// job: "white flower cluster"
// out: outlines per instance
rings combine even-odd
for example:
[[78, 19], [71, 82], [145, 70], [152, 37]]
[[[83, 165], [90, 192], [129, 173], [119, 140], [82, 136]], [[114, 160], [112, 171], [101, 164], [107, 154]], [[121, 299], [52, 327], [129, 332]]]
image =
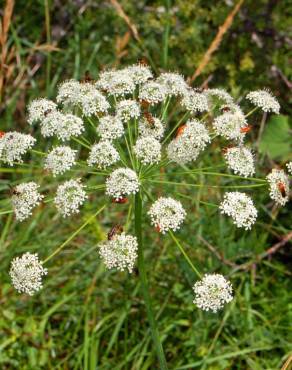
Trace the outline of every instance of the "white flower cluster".
[[75, 158], [76, 156], [77, 151], [72, 149], [68, 146], [58, 146], [49, 152], [45, 160], [45, 166], [44, 164], [45, 169], [46, 169], [52, 172], [53, 176], [57, 175], [62, 174], [71, 168], [76, 162]]
[[9, 165], [13, 166], [14, 162], [23, 163], [22, 156], [27, 153], [27, 151], [33, 147], [36, 141], [31, 135], [14, 132], [7, 132], [0, 137], [0, 160]]
[[114, 140], [119, 138], [123, 136], [124, 132], [124, 129], [122, 121], [116, 116], [112, 116], [106, 115], [108, 116], [101, 117], [99, 123], [97, 127], [97, 132], [103, 140]]
[[129, 168], [118, 168], [112, 172], [106, 180], [106, 194], [112, 197], [117, 200], [121, 199], [128, 195], [137, 193], [139, 190], [139, 181], [136, 172], [135, 172]]
[[249, 93], [246, 97], [247, 99], [251, 101], [251, 103], [260, 108], [265, 112], [272, 112], [276, 114], [279, 114], [280, 108], [280, 106], [278, 102], [274, 96], [267, 90], [257, 90]]
[[148, 80], [154, 77], [153, 76], [153, 75], [149, 67], [149, 66], [138, 63], [126, 68], [127, 73], [130, 75], [136, 85], [139, 85], [144, 83]]
[[64, 217], [70, 216], [73, 214], [80, 213], [79, 209], [87, 198], [86, 192], [84, 190], [84, 185], [80, 183], [80, 179], [75, 180], [71, 179], [58, 186], [55, 197], [54, 202], [58, 210], [62, 215]]
[[291, 176], [292, 174], [292, 161], [291, 161], [287, 163], [286, 166], [288, 171]]
[[156, 139], [152, 137], [142, 137], [137, 140], [135, 145], [133, 149], [138, 159], [142, 160], [141, 161], [144, 165], [158, 163], [161, 159], [161, 146], [160, 142]]
[[189, 88], [183, 95], [181, 102], [181, 104], [185, 109], [189, 111], [193, 114], [197, 112], [201, 112], [209, 110], [208, 109], [208, 100], [205, 94], [199, 92], [194, 89]]
[[228, 112], [223, 113], [222, 115], [218, 116], [214, 119], [213, 126], [216, 133], [217, 134], [227, 139], [243, 140], [244, 134], [243, 129], [247, 126], [247, 122], [243, 113], [238, 109]]
[[56, 103], [45, 98], [39, 98], [41, 99], [36, 99], [32, 101], [28, 107], [28, 123], [31, 124], [39, 122], [43, 120], [48, 113], [56, 111], [57, 107]]
[[225, 304], [231, 302], [233, 298], [232, 293], [232, 287], [229, 281], [226, 280], [222, 275], [218, 274], [205, 274], [201, 280], [195, 283], [193, 289], [195, 294], [195, 298], [193, 302], [199, 308], [205, 311], [211, 311], [215, 314], [218, 310], [222, 309]]
[[226, 104], [229, 105], [233, 105], [234, 103], [234, 101], [232, 97], [226, 90], [218, 88], [214, 88], [212, 89], [208, 89], [204, 91], [204, 93], [207, 97], [211, 104], [213, 102], [214, 98], [218, 98], [217, 99], [222, 101]]
[[116, 114], [119, 119], [124, 122], [126, 122], [133, 118], [138, 118], [140, 115], [140, 107], [138, 103], [134, 100], [129, 99], [127, 100], [122, 100], [117, 103], [116, 108]]
[[87, 162], [89, 166], [91, 166], [95, 165], [100, 169], [104, 169], [112, 165], [118, 161], [119, 161], [120, 157], [119, 153], [111, 143], [112, 142], [106, 141], [101, 141], [98, 143], [93, 145], [91, 148]]
[[238, 174], [245, 177], [251, 176], [255, 173], [254, 158], [252, 152], [247, 148], [243, 146], [238, 146], [240, 147], [235, 147], [227, 148], [225, 154], [224, 152], [224, 156], [227, 162], [229, 168], [233, 170], [235, 174]]
[[9, 273], [12, 279], [12, 283], [16, 290], [20, 293], [24, 293], [28, 294], [32, 296], [33, 295], [42, 288], [42, 276], [47, 274], [47, 269], [42, 266], [42, 262], [38, 258], [38, 254], [24, 253], [21, 257], [17, 257], [13, 259], [11, 263], [11, 267]]
[[107, 91], [108, 94], [118, 96], [123, 96], [127, 94], [133, 93], [135, 89], [135, 83], [131, 75], [127, 69], [122, 69], [120, 70], [111, 70], [100, 73], [98, 81], [96, 82], [96, 86], [101, 89]]
[[179, 128], [179, 132], [176, 138], [171, 141], [167, 148], [167, 152], [169, 159], [175, 162], [180, 164], [184, 164], [191, 161], [195, 161], [200, 153], [200, 152], [204, 150], [206, 146], [211, 140], [208, 131], [205, 126], [197, 120], [193, 119], [187, 122], [186, 125]]
[[161, 84], [165, 87], [167, 95], [178, 96], [183, 96], [187, 91], [189, 87], [184, 79], [180, 74], [176, 73], [172, 73], [168, 72], [169, 73], [163, 73], [157, 78], [157, 82]]
[[153, 117], [153, 123], [151, 124], [148, 122], [146, 118], [140, 119], [138, 127], [139, 133], [141, 137], [153, 137], [159, 140], [163, 137], [165, 129], [165, 128], [162, 122], [159, 118], [155, 117]]
[[177, 201], [169, 197], [161, 197], [155, 201], [148, 212], [151, 219], [151, 223], [163, 234], [170, 230], [175, 231], [179, 229], [184, 220], [186, 216], [186, 212], [179, 201]]
[[278, 204], [283, 206], [288, 202], [289, 198], [289, 179], [288, 177], [283, 170], [275, 169], [273, 169], [271, 173], [267, 176], [267, 180], [269, 184], [270, 190], [270, 197]]
[[123, 232], [123, 233], [115, 235], [109, 240], [100, 244], [99, 247], [99, 253], [104, 263], [108, 269], [116, 268], [120, 271], [125, 271], [123, 270], [128, 269], [129, 273], [132, 273], [137, 257], [138, 246], [137, 237], [130, 235], [128, 235]]
[[228, 192], [224, 194], [223, 202], [220, 205], [221, 213], [226, 214], [232, 218], [235, 225], [239, 228], [245, 228], [246, 230], [251, 229], [251, 226], [255, 223], [257, 216], [257, 211], [253, 203], [252, 199], [245, 194], [240, 192]]
[[167, 90], [164, 85], [161, 84], [155, 81], [150, 81], [141, 86], [139, 93], [139, 98], [141, 101], [145, 101], [151, 104], [156, 104], [165, 100], [167, 94]]
[[14, 188], [12, 192], [12, 196], [11, 200], [13, 209], [15, 216], [18, 221], [22, 221], [28, 218], [32, 213], [33, 208], [40, 204], [41, 200], [43, 199], [43, 195], [38, 192], [39, 185], [34, 182], [29, 182], [27, 183], [23, 183], [18, 185]]

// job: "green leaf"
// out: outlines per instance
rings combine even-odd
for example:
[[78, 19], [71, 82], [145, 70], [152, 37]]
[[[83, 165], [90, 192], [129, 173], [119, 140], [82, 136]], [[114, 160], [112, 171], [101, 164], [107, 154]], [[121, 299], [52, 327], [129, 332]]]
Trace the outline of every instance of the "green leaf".
[[260, 153], [268, 155], [271, 159], [277, 159], [286, 160], [291, 152], [291, 137], [289, 140], [289, 130], [290, 132], [288, 116], [279, 115], [277, 116], [272, 116], [268, 122], [265, 128], [259, 148]]

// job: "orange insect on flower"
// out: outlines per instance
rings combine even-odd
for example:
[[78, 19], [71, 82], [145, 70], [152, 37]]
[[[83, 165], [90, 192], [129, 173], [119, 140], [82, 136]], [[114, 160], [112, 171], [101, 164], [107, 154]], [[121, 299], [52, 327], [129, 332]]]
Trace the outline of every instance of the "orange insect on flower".
[[177, 131], [176, 134], [176, 138], [177, 138], [182, 135], [182, 134], [186, 127], [185, 123], [184, 125], [180, 126]]
[[5, 134], [5, 132], [4, 131], [0, 131], [0, 138], [2, 138]]
[[113, 203], [120, 204], [124, 204], [128, 202], [128, 200], [125, 196], [124, 198], [114, 199], [112, 201]]
[[143, 114], [143, 115], [146, 119], [148, 123], [149, 123], [152, 127], [155, 123], [154, 119], [151, 113], [147, 111], [146, 110]]
[[277, 185], [278, 189], [283, 197], [286, 197], [286, 191], [285, 186], [283, 182], [279, 182]]
[[157, 232], [161, 232], [161, 229], [159, 225], [155, 227], [155, 229]]
[[253, 128], [251, 127], [253, 126], [249, 125], [245, 127], [242, 127], [240, 130], [241, 133], [247, 133]]

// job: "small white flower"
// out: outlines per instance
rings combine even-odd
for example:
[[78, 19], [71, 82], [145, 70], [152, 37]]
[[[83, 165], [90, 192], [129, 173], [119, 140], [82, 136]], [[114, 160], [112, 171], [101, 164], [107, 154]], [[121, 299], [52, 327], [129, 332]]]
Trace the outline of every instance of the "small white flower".
[[43, 267], [42, 262], [43, 261], [39, 261], [37, 254], [25, 253], [21, 257], [17, 257], [13, 259], [11, 263], [11, 267], [9, 273], [11, 277], [13, 286], [20, 293], [25, 293], [31, 296], [33, 295], [42, 288], [42, 276], [47, 274], [47, 269]]
[[124, 122], [126, 122], [133, 118], [138, 118], [140, 115], [140, 107], [138, 103], [134, 100], [127, 99], [129, 100], [121, 100], [121, 101], [117, 103], [116, 110], [116, 116]]
[[163, 234], [170, 230], [175, 231], [179, 229], [184, 220], [186, 216], [186, 212], [179, 201], [177, 201], [169, 197], [161, 197], [155, 201], [148, 212], [151, 219], [151, 223]]
[[184, 95], [187, 91], [189, 87], [184, 79], [180, 74], [176, 73], [172, 73], [168, 72], [169, 73], [163, 73], [157, 78], [157, 82], [160, 83], [165, 86], [168, 95], [179, 96]]
[[55, 176], [61, 174], [62, 174], [71, 168], [76, 162], [75, 158], [76, 156], [77, 151], [72, 149], [68, 146], [59, 146], [54, 148], [51, 152], [49, 152], [45, 160], [45, 169], [47, 169], [52, 172], [54, 177]]
[[31, 102], [28, 107], [28, 123], [31, 124], [41, 121], [45, 118], [46, 114], [56, 110], [57, 106], [54, 102], [44, 98], [39, 98], [41, 99], [36, 99]]
[[128, 168], [118, 168], [112, 172], [106, 181], [106, 194], [113, 197], [117, 200], [121, 199], [128, 195], [137, 193], [139, 190], [139, 181], [136, 173], [132, 170]]
[[96, 84], [97, 87], [107, 91], [110, 95], [123, 96], [127, 94], [133, 93], [135, 89], [135, 84], [131, 75], [127, 69], [120, 70], [115, 70], [105, 71], [101, 73], [98, 80]]
[[46, 117], [42, 120], [41, 125], [41, 134], [45, 137], [51, 137], [55, 135], [57, 131], [58, 125], [59, 127], [60, 122], [62, 122], [64, 118], [64, 114], [58, 111], [53, 111], [46, 115]]
[[120, 156], [118, 152], [114, 147], [109, 141], [101, 141], [98, 143], [93, 145], [90, 152], [89, 157], [87, 161], [88, 165], [91, 166], [95, 165], [98, 167], [96, 168], [104, 169], [108, 167], [117, 162], [120, 158]]
[[165, 100], [167, 93], [167, 91], [165, 87], [161, 84], [157, 82], [153, 81], [149, 81], [140, 87], [139, 96], [139, 100], [145, 101], [151, 104], [156, 104]]
[[161, 146], [160, 142], [156, 139], [152, 137], [142, 137], [137, 140], [135, 145], [134, 148], [134, 153], [136, 154], [137, 158], [141, 160], [141, 161], [144, 165], [158, 163], [161, 159]]
[[286, 166], [288, 171], [291, 176], [292, 174], [292, 161], [291, 161], [287, 163]]
[[168, 158], [175, 162], [180, 164], [184, 164], [188, 162], [196, 160], [201, 151], [205, 149], [206, 145], [211, 141], [208, 131], [203, 124], [198, 121], [194, 119], [193, 120], [189, 120], [186, 124], [180, 127], [178, 136], [169, 143], [167, 150]]
[[280, 106], [277, 100], [269, 91], [265, 90], [256, 90], [258, 91], [253, 91], [249, 93], [246, 97], [247, 99], [251, 101], [251, 103], [260, 108], [265, 112], [272, 112], [276, 114], [279, 114], [280, 108]]
[[99, 123], [97, 127], [97, 132], [103, 140], [114, 140], [119, 138], [123, 136], [124, 132], [124, 129], [122, 121], [116, 116], [112, 116], [108, 115], [107, 116], [101, 117]]
[[278, 204], [283, 206], [288, 202], [289, 198], [289, 179], [288, 177], [283, 170], [275, 169], [273, 169], [271, 173], [266, 177], [269, 184], [270, 190], [270, 197]]
[[32, 148], [36, 141], [37, 140], [28, 134], [24, 134], [16, 132], [7, 132], [0, 137], [0, 160], [12, 166], [13, 166], [14, 162], [23, 163], [22, 156], [27, 153], [28, 150]]
[[61, 120], [56, 127], [56, 134], [57, 138], [63, 141], [69, 140], [72, 137], [76, 137], [82, 134], [83, 131], [85, 130], [84, 125], [82, 119], [75, 115], [71, 114], [64, 114]]
[[65, 81], [59, 85], [57, 97], [56, 98], [57, 102], [62, 104], [65, 106], [77, 106], [79, 102], [81, 89], [81, 85], [79, 81], [72, 79]]
[[153, 123], [149, 123], [146, 118], [142, 118], [139, 122], [138, 127], [139, 135], [143, 137], [147, 137], [150, 136], [155, 138], [159, 140], [163, 137], [165, 129], [165, 127], [160, 119], [156, 117], [153, 117]]
[[227, 148], [225, 153], [224, 156], [227, 162], [229, 168], [233, 170], [235, 174], [238, 174], [245, 177], [251, 176], [255, 173], [254, 158], [252, 153], [248, 148], [241, 146], [237, 147], [235, 147]]
[[245, 228], [246, 230], [251, 229], [251, 226], [255, 223], [257, 216], [257, 211], [255, 207], [251, 198], [244, 193], [236, 192], [229, 192], [224, 194], [224, 198], [220, 206], [221, 213], [226, 214], [232, 218], [235, 225], [239, 228]]
[[133, 80], [136, 85], [137, 83], [137, 85], [145, 83], [145, 82], [153, 77], [152, 73], [149, 67], [149, 66], [144, 65], [140, 64], [136, 64], [127, 68], [129, 74]]
[[210, 102], [213, 102], [213, 100], [217, 99], [221, 101], [222, 101], [229, 106], [230, 105], [234, 104], [234, 101], [232, 97], [226, 90], [219, 88], [212, 88], [214, 89], [210, 89], [204, 90], [204, 93], [207, 97]]
[[226, 112], [219, 116], [214, 119], [213, 126], [216, 133], [217, 134], [226, 138], [227, 139], [233, 139], [242, 140], [245, 134], [242, 131], [243, 128], [247, 127], [247, 122], [244, 116], [241, 111], [237, 109], [237, 110]]
[[13, 194], [11, 199], [12, 203], [13, 210], [15, 214], [16, 219], [21, 222], [29, 217], [32, 213], [33, 208], [40, 204], [41, 200], [43, 199], [43, 195], [38, 192], [39, 185], [34, 182], [29, 182], [27, 183], [23, 183], [16, 186], [13, 190]]
[[82, 189], [84, 189], [84, 185], [80, 183], [80, 179], [75, 180], [71, 179], [58, 186], [54, 202], [59, 212], [65, 217], [81, 212], [79, 210], [80, 206], [82, 206], [85, 201], [87, 197], [86, 192]]
[[81, 107], [82, 112], [84, 116], [88, 117], [93, 115], [97, 115], [100, 113], [106, 113], [110, 107], [110, 105], [103, 94], [95, 88], [93, 84], [87, 83], [82, 83], [81, 86], [80, 97], [78, 103]]
[[117, 268], [117, 270], [122, 271], [128, 269], [129, 273], [132, 273], [137, 257], [138, 245], [136, 236], [128, 235], [123, 232], [122, 234], [118, 234], [113, 236], [110, 240], [99, 244], [99, 253], [101, 258], [108, 269]]
[[206, 96], [202, 93], [196, 91], [196, 90], [189, 88], [184, 94], [181, 101], [181, 105], [186, 109], [192, 113], [207, 111], [208, 109], [208, 100]]
[[222, 275], [218, 274], [205, 274], [202, 279], [194, 284], [193, 289], [195, 294], [195, 298], [193, 302], [199, 308], [205, 311], [213, 311], [215, 314], [218, 310], [222, 309], [225, 304], [231, 302], [233, 298], [232, 293], [232, 287], [229, 281], [226, 280]]

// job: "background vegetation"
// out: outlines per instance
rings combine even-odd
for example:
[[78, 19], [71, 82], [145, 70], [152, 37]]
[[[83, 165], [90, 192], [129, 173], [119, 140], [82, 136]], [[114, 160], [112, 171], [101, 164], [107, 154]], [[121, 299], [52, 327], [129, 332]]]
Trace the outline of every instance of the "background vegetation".
[[[154, 233], [147, 235], [149, 269], [151, 277], [152, 294], [167, 358], [171, 369], [280, 369], [291, 355], [291, 323], [292, 315], [289, 282], [291, 278], [291, 204], [280, 210], [274, 207], [267, 194], [258, 194], [256, 200], [260, 213], [259, 222], [251, 232], [238, 231], [227, 219], [219, 216], [217, 210], [199, 205], [199, 201], [221, 196], [204, 190], [184, 195], [192, 198], [190, 222], [179, 234], [179, 238], [186, 241], [187, 252], [203, 271], [219, 271], [229, 277], [237, 288], [235, 300], [222, 312], [216, 315], [203, 313], [194, 308], [192, 293], [193, 275], [171, 241]], [[96, 245], [105, 235], [111, 224], [106, 214], [93, 222], [49, 265], [49, 274], [43, 291], [32, 298], [17, 294], [11, 286], [8, 275], [9, 263], [13, 257], [28, 250], [46, 256], [67, 238], [92, 211], [86, 208], [81, 217], [66, 221], [60, 219], [50, 207], [46, 207], [23, 224], [15, 223], [11, 214], [0, 218], [0, 311], [0, 369], [157, 369], [157, 364], [152, 345], [137, 276], [106, 271], [97, 256]], [[12, 0], [2, 4], [1, 21], [0, 130], [31, 131], [26, 122], [26, 105], [33, 98], [46, 95], [53, 98], [56, 85], [65, 78], [81, 78], [88, 69], [93, 77], [103, 68], [128, 64], [145, 57], [155, 70], [178, 70], [186, 76], [193, 76], [218, 30], [235, 5], [235, 1], [187, 0], [167, 1], [97, 1], [73, 0], [69, 2], [42, 0], [36, 1], [18, 0], [13, 8]], [[265, 176], [272, 166], [281, 165], [291, 157], [291, 125], [288, 118], [291, 108], [291, 67], [288, 63], [292, 41], [289, 19], [292, 10], [287, 1], [265, 0], [245, 0], [230, 27], [200, 75], [194, 81], [194, 86], [223, 86], [240, 100], [247, 91], [265, 86], [270, 88], [282, 103], [281, 117], [270, 117], [260, 137], [256, 127], [251, 134], [251, 140], [258, 144], [260, 151], [258, 159], [264, 169], [259, 175]], [[27, 173], [0, 173], [1, 209], [5, 208], [9, 194], [9, 185], [32, 176], [28, 168]], [[126, 218], [126, 208], [121, 207], [115, 219]], [[127, 23], [124, 14], [119, 13], [119, 3], [129, 18]], [[206, 161], [197, 165], [204, 166], [211, 163], [205, 154]], [[107, 208], [113, 220], [115, 208]], [[219, 154], [219, 148], [212, 147], [211, 151]], [[211, 182], [202, 176], [201, 181]], [[43, 182], [49, 182], [44, 175]]]

